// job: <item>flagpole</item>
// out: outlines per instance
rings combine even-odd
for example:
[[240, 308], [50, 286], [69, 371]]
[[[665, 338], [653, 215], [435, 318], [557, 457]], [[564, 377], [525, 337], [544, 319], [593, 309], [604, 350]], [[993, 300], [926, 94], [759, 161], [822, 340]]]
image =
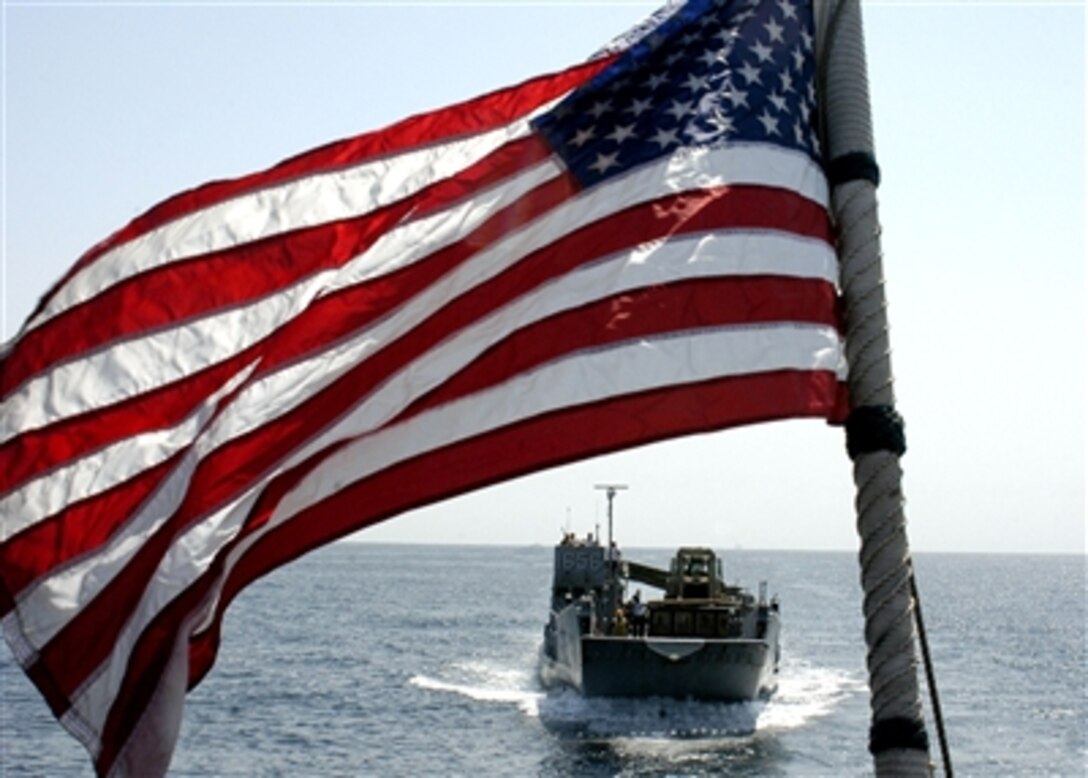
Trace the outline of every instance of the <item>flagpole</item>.
[[845, 322], [851, 411], [847, 424], [847, 445], [854, 467], [857, 518], [871, 704], [870, 746], [877, 778], [931, 776], [932, 772], [918, 680], [918, 659], [911, 590], [912, 573], [903, 506], [900, 459], [905, 450], [902, 421], [895, 409], [876, 197], [879, 172], [875, 160], [860, 0], [816, 0], [817, 57], [824, 125], [822, 135], [832, 191], [832, 212], [837, 228]]

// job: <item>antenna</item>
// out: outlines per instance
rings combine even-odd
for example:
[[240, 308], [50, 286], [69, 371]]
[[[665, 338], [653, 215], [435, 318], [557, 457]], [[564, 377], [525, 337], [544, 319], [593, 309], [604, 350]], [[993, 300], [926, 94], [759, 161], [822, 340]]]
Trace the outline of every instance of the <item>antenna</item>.
[[605, 491], [608, 502], [608, 552], [610, 556], [612, 552], [613, 536], [613, 500], [617, 491], [621, 490], [625, 490], [629, 487], [624, 484], [598, 484], [593, 488]]

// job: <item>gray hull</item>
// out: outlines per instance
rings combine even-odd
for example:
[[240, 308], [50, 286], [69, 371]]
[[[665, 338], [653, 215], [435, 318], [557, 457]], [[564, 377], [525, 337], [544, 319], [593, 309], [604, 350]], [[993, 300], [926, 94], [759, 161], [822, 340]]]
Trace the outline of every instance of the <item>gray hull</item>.
[[645, 638], [601, 636], [578, 634], [573, 608], [559, 615], [556, 657], [541, 656], [541, 679], [546, 686], [569, 685], [589, 697], [663, 697], [728, 702], [750, 701], [769, 697], [777, 687], [777, 618], [771, 622], [766, 639], [721, 639], [649, 637]]
[[769, 696], [774, 690], [775, 683], [769, 646], [764, 641], [654, 638], [638, 639], [598, 637], [584, 637], [582, 641], [582, 693], [588, 696], [631, 697], [659, 696], [733, 702], [753, 700]]

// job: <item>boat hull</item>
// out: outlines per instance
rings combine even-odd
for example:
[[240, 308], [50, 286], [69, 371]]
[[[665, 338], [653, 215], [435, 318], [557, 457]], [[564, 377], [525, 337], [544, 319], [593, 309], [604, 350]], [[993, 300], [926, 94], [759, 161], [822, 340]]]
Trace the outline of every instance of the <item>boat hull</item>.
[[725, 702], [736, 702], [766, 699], [775, 691], [777, 684], [772, 648], [766, 641], [651, 638], [644, 639], [583, 636], [580, 642], [580, 665], [575, 665], [542, 657], [541, 677], [546, 686], [565, 685], [575, 688], [587, 697], [663, 697]]
[[773, 693], [775, 685], [771, 647], [764, 641], [660, 638], [633, 639], [586, 636], [582, 640], [582, 693], [587, 696], [624, 697], [660, 696], [731, 702], [764, 698]]

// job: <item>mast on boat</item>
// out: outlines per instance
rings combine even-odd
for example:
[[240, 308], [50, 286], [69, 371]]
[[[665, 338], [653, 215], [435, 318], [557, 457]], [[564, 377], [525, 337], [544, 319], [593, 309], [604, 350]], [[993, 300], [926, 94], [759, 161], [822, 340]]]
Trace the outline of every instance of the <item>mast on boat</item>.
[[607, 519], [608, 517], [608, 545], [605, 547], [608, 549], [609, 559], [611, 559], [613, 544], [613, 501], [617, 491], [629, 489], [626, 484], [598, 484], [593, 488], [605, 491], [608, 502]]

